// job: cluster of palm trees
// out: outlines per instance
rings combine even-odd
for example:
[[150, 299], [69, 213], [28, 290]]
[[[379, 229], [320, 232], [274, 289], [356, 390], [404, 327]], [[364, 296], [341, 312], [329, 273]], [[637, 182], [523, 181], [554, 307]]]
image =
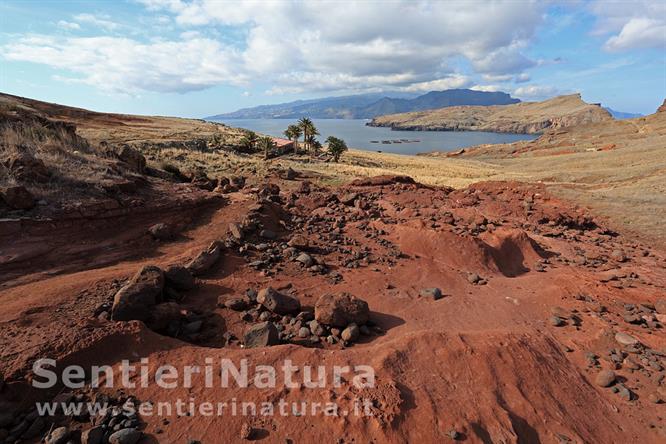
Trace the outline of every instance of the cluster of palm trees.
[[316, 153], [322, 148], [321, 143], [315, 138], [320, 134], [310, 118], [303, 117], [295, 124], [289, 125], [287, 129], [284, 132], [285, 137], [293, 141], [295, 150], [298, 151], [299, 138], [303, 135], [303, 147], [307, 152]]
[[[284, 132], [285, 137], [294, 142], [294, 150], [298, 152], [299, 146], [299, 139], [303, 136], [303, 149], [311, 154], [318, 154], [323, 147], [316, 136], [321, 135], [310, 118], [302, 117], [297, 123], [289, 125]], [[240, 142], [240, 149], [245, 152], [250, 153], [258, 151], [263, 151], [266, 159], [268, 159], [271, 151], [275, 148], [276, 144], [272, 138], [267, 136], [260, 137], [252, 131], [247, 131]], [[338, 162], [340, 157], [344, 151], [347, 151], [347, 144], [341, 139], [332, 136], [327, 138], [328, 150], [333, 156], [335, 162]]]

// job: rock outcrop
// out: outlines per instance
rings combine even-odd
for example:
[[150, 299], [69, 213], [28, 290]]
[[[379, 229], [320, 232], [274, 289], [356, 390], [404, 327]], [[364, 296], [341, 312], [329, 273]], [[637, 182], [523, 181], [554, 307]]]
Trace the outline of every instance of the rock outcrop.
[[509, 105], [485, 106], [464, 106], [450, 107], [427, 111], [388, 115], [375, 118], [367, 125], [381, 127], [389, 127], [396, 130], [463, 131], [488, 131], [506, 133], [538, 134], [550, 129], [555, 129], [613, 120], [612, 116], [599, 105], [585, 103], [578, 93], [554, 98], [541, 102], [526, 102]]

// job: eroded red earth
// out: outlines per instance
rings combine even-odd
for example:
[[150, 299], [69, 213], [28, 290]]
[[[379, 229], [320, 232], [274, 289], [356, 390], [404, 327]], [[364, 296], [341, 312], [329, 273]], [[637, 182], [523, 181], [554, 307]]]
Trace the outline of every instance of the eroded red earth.
[[[163, 389], [154, 384], [123, 391], [146, 403], [188, 398], [201, 401], [286, 401], [334, 402], [351, 409], [357, 399], [372, 399], [372, 416], [200, 416], [142, 417], [143, 442], [238, 442], [249, 436], [264, 442], [450, 442], [453, 438], [467, 442], [522, 443], [594, 442], [599, 443], [664, 442], [666, 438], [665, 408], [666, 314], [658, 300], [666, 296], [665, 253], [614, 232], [584, 210], [550, 196], [542, 186], [500, 182], [482, 183], [460, 190], [422, 186], [403, 178], [374, 178], [331, 190], [300, 181], [272, 180], [274, 186], [249, 186], [223, 197], [179, 186], [172, 202], [153, 208], [154, 202], [139, 203], [141, 211], [10, 226], [0, 238], [1, 257], [0, 368], [7, 385], [2, 392], [3, 411], [13, 415], [7, 433], [24, 422], [32, 401], [51, 399], [63, 390], [44, 391], [30, 387], [34, 359], [50, 357], [60, 365], [116, 365], [122, 360], [148, 358], [151, 371], [166, 363], [179, 367], [224, 359], [279, 366], [288, 358], [296, 367], [370, 365], [376, 372], [376, 386], [359, 390], [347, 376], [340, 387], [310, 388], [202, 387]], [[242, 347], [244, 330], [261, 320], [252, 305], [239, 312], [225, 307], [225, 300], [270, 286], [298, 299], [307, 310], [325, 293], [350, 293], [370, 304], [372, 329], [352, 344], [286, 335], [296, 327], [287, 319], [269, 314], [263, 317], [281, 325], [284, 344], [250, 349]], [[141, 322], [112, 322], [106, 311], [115, 294], [142, 266], [186, 264], [215, 240], [225, 242], [222, 258], [206, 273], [197, 278], [197, 288], [183, 293], [178, 305], [201, 324], [196, 331], [169, 336], [152, 331]], [[172, 240], [155, 241], [146, 230], [156, 223], [164, 223], [178, 233]], [[90, 422], [59, 416], [55, 422], [76, 431], [91, 428]], [[601, 387], [596, 380], [601, 370], [614, 370], [616, 378], [611, 387]], [[229, 232], [232, 222], [245, 230], [240, 241]], [[304, 252], [314, 261], [307, 267], [294, 259]], [[437, 300], [422, 290], [437, 287], [443, 296]], [[93, 398], [98, 391], [76, 392]]]

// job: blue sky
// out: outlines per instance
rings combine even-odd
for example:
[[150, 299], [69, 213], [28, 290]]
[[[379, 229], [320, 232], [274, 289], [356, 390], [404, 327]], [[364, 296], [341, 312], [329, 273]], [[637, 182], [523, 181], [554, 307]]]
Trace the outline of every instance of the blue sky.
[[626, 112], [653, 113], [666, 96], [666, 2], [650, 1], [538, 1], [435, 1], [329, 2], [182, 0], [72, 1], [0, 1], [0, 91], [99, 111], [201, 117], [250, 106], [326, 96], [385, 91], [425, 92], [450, 88], [468, 88], [506, 91], [524, 100], [540, 100], [560, 94], [580, 92], [585, 100]]

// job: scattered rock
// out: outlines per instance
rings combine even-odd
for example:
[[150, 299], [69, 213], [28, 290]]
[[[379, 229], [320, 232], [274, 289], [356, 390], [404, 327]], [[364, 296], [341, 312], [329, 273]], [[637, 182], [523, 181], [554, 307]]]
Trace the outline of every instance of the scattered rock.
[[146, 167], [146, 160], [144, 156], [137, 150], [128, 146], [129, 145], [123, 145], [123, 146], [116, 148], [115, 152], [118, 159], [125, 163], [131, 170], [140, 174], [144, 174]]
[[69, 429], [66, 427], [60, 427], [53, 430], [49, 433], [45, 439], [45, 444], [65, 444], [68, 440], [70, 433]]
[[549, 319], [550, 324], [556, 327], [560, 327], [566, 325], [566, 323], [563, 319], [558, 316], [551, 316]]
[[300, 302], [296, 299], [278, 292], [271, 287], [269, 287], [260, 291], [257, 297], [257, 302], [272, 312], [280, 315], [295, 314], [300, 311]]
[[194, 278], [188, 269], [182, 266], [176, 265], [172, 265], [167, 268], [164, 273], [167, 285], [168, 285], [178, 290], [185, 291], [195, 288], [196, 284]]
[[155, 331], [165, 331], [173, 322], [178, 322], [181, 317], [180, 307], [177, 303], [171, 302], [166, 302], [155, 305], [150, 311], [148, 319], [146, 323], [148, 327]]
[[262, 229], [264, 230], [261, 230], [259, 236], [265, 239], [272, 240], [276, 239], [277, 236], [276, 233], [271, 230], [267, 229]]
[[251, 327], [244, 333], [244, 344], [246, 348], [252, 348], [270, 346], [279, 344], [279, 333], [275, 325], [271, 322], [262, 322]]
[[435, 300], [442, 298], [442, 294], [440, 289], [438, 288], [432, 287], [434, 288], [425, 288], [420, 291], [420, 296], [425, 297], [431, 298]]
[[610, 370], [601, 370], [597, 375], [595, 379], [595, 385], [602, 387], [608, 387], [612, 386], [615, 382], [617, 377], [614, 371]]
[[187, 269], [196, 277], [205, 273], [219, 260], [222, 253], [223, 246], [221, 242], [217, 241], [213, 241], [206, 250], [203, 251], [187, 265]]
[[302, 263], [304, 267], [308, 268], [315, 264], [315, 262], [313, 258], [309, 255], [305, 253], [301, 253], [296, 259], [297, 262]]
[[152, 237], [157, 240], [168, 240], [173, 237], [173, 233], [171, 228], [167, 224], [163, 223], [159, 223], [151, 226], [148, 230]]
[[341, 336], [342, 339], [347, 342], [353, 342], [357, 340], [360, 334], [359, 326], [354, 323], [352, 323], [342, 331]]
[[242, 229], [240, 225], [236, 223], [230, 223], [229, 226], [229, 231], [233, 237], [237, 240], [242, 240], [244, 235]]
[[481, 281], [481, 277], [478, 274], [474, 273], [468, 273], [467, 278], [468, 282], [472, 284], [476, 284], [480, 282]]
[[291, 247], [293, 247], [301, 250], [305, 250], [309, 248], [309, 242], [308, 240], [305, 236], [297, 234], [293, 235], [287, 244]]
[[362, 325], [368, 322], [370, 313], [368, 303], [347, 293], [343, 293], [338, 295], [326, 294], [319, 298], [315, 305], [315, 319], [320, 323], [325, 325], [343, 328], [352, 323]]
[[143, 434], [142, 432], [136, 429], [132, 428], [125, 428], [115, 432], [109, 436], [109, 444], [135, 444], [142, 438]]
[[657, 313], [662, 314], [666, 314], [666, 298], [660, 298], [655, 301], [654, 306], [655, 309]]
[[160, 268], [153, 266], [145, 266], [122, 288], [115, 294], [112, 310], [112, 319], [116, 321], [146, 320], [150, 313], [150, 309], [157, 303], [161, 301], [161, 297], [164, 286], [164, 274]]
[[250, 440], [253, 438], [254, 432], [253, 428], [248, 424], [244, 423], [241, 428], [240, 435], [240, 439], [246, 440]]
[[81, 444], [103, 444], [103, 440], [105, 432], [101, 426], [97, 426], [90, 429], [83, 431], [81, 437]]
[[32, 208], [36, 205], [36, 198], [23, 186], [12, 186], [4, 189], [0, 192], [0, 196], [10, 208], [20, 210], [28, 210]]
[[640, 342], [636, 338], [632, 336], [627, 333], [621, 332], [619, 332], [615, 334], [615, 340], [620, 344], [625, 346], [629, 346], [638, 345]]
[[241, 296], [239, 297], [232, 297], [227, 299], [224, 303], [225, 307], [235, 311], [242, 311], [248, 308], [250, 303], [249, 299], [245, 296]]

